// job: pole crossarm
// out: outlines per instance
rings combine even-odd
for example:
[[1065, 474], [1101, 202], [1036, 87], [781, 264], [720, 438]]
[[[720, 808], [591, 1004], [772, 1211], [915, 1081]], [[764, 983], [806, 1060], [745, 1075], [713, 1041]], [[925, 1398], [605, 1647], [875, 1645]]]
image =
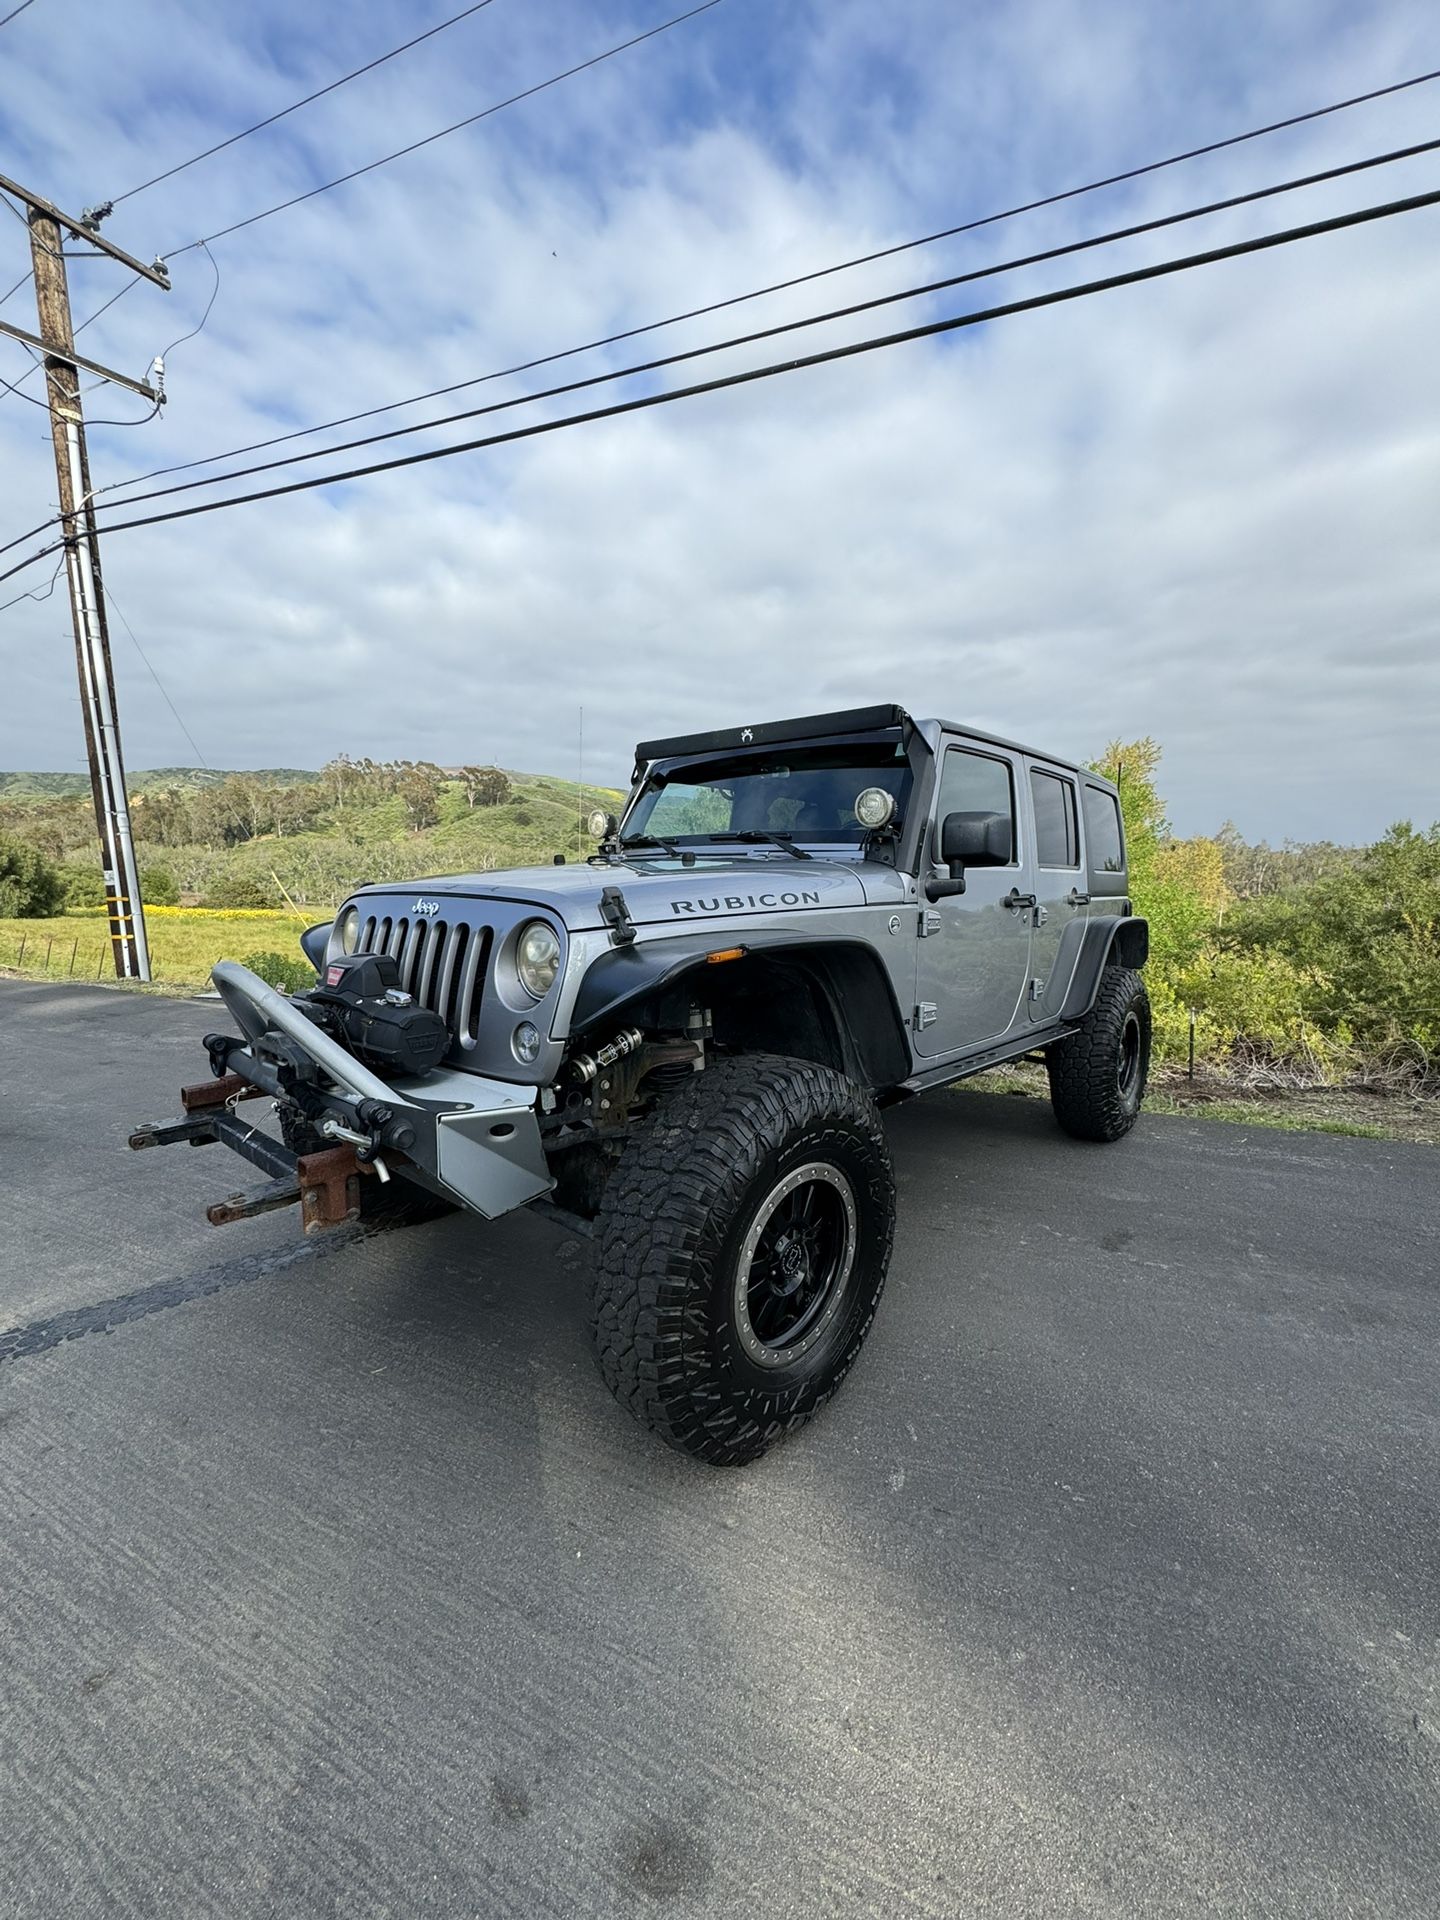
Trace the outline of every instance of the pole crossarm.
[[0, 173], [0, 189], [51, 219], [77, 237], [110, 256], [166, 291], [172, 290], [168, 270], [158, 258], [152, 265], [147, 265], [104, 237], [95, 226], [87, 225], [83, 219], [68, 215], [46, 199]]
[[39, 352], [120, 385], [157, 404], [162, 403], [164, 397], [147, 383], [111, 369], [68, 348], [46, 343], [41, 337], [7, 322], [0, 321], [0, 332]]

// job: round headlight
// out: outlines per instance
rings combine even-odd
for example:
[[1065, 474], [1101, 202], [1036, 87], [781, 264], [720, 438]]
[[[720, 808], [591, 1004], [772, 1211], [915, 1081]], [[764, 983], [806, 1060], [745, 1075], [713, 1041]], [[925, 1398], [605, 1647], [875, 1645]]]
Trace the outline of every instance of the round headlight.
[[354, 953], [358, 944], [360, 925], [360, 916], [358, 908], [352, 905], [346, 909], [340, 918], [338, 926], [339, 940], [342, 952], [348, 955]]
[[546, 922], [530, 922], [522, 931], [517, 948], [517, 970], [523, 986], [536, 999], [543, 998], [553, 985], [557, 974], [560, 956], [560, 943], [553, 929]]
[[867, 830], [877, 830], [887, 824], [895, 812], [895, 801], [892, 793], [877, 787], [870, 787], [858, 794], [854, 807], [855, 818]]
[[617, 824], [614, 814], [602, 809], [595, 809], [587, 816], [587, 826], [590, 836], [597, 840], [607, 839], [614, 833]]

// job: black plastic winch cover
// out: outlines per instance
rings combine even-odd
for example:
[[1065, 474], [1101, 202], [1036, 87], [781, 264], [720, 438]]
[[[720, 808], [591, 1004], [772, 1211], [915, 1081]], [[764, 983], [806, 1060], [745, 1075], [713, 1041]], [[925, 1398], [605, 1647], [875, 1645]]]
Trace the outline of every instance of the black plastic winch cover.
[[387, 954], [337, 956], [327, 962], [319, 985], [291, 998], [296, 1006], [376, 1072], [423, 1075], [439, 1064], [451, 1047], [453, 1037], [440, 1013], [416, 1004], [400, 990], [399, 961]]

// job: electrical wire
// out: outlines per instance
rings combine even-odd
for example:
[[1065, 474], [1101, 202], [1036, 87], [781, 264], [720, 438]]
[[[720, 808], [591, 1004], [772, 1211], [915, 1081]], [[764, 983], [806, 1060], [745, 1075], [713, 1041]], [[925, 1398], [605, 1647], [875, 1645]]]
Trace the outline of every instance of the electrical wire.
[[157, 399], [147, 414], [133, 419], [87, 417], [85, 424], [92, 427], [107, 426], [116, 426], [127, 427], [147, 424], [157, 416], [163, 404], [163, 400]]
[[20, 594], [0, 605], [1, 613], [25, 600], [31, 600], [39, 602], [46, 600], [53, 594], [56, 583], [66, 564], [62, 556], [47, 586], [42, 590], [34, 590]]
[[[120, 510], [151, 500], [276, 470], [556, 398], [843, 319], [1084, 252], [1256, 202], [1439, 150], [1437, 138], [1198, 206], [864, 300], [616, 369], [611, 369], [554, 386], [379, 433], [136, 494], [105, 503], [100, 510]], [[113, 490], [109, 486], [91, 495], [92, 501]]]
[[219, 292], [221, 277], [219, 264], [206, 242], [201, 242], [201, 246], [214, 271], [214, 283], [204, 310], [198, 323], [189, 331], [170, 343], [158, 357], [163, 360], [168, 359], [176, 347], [197, 336], [204, 328], [209, 318]]
[[111, 488], [127, 487], [306, 437], [552, 364], [800, 286], [1039, 210], [1359, 105], [1439, 79], [1440, 68], [1167, 157], [932, 233], [571, 347], [391, 402], [241, 445], [210, 456], [163, 467], [113, 483]]
[[141, 646], [126, 617], [116, 601], [108, 585], [102, 582], [102, 588], [106, 601], [117, 618], [170, 710], [199, 764], [210, 772], [210, 764], [199, 747], [145, 651]]
[[[110, 524], [104, 530], [111, 533], [214, 512], [264, 499], [275, 498], [554, 433], [570, 427], [613, 418], [827, 364], [1177, 274], [1439, 205], [1439, 189], [1188, 255], [934, 321], [684, 387], [618, 402], [608, 406], [508, 430], [502, 433], [238, 495]], [[31, 555], [22, 568], [55, 550], [53, 545]], [[116, 502], [117, 509], [136, 502]], [[0, 575], [1, 581], [20, 568]]]
[[261, 120], [114, 197], [111, 205], [117, 205], [219, 153], [355, 80], [470, 17], [491, 4], [493, 0], [476, 0], [473, 4], [432, 27]]
[[[0, 385], [8, 393], [49, 413], [48, 403], [21, 391], [19, 382], [11, 382], [0, 376]], [[23, 380], [29, 378], [37, 368], [33, 365], [19, 378]]]
[[556, 85], [692, 19], [720, 4], [722, 0], [701, 0], [698, 5], [511, 96], [365, 165], [351, 170], [323, 184], [167, 252], [169, 258], [241, 230], [402, 158]]
[[0, 27], [7, 25], [29, 6], [33, 4], [33, 0], [20, 0], [20, 3], [0, 19]]
[[[72, 339], [89, 326], [128, 293], [139, 281], [132, 276], [102, 305], [72, 329]], [[33, 376], [43, 366], [43, 360], [32, 353], [33, 366], [20, 375], [17, 383], [0, 382], [8, 387], [11, 392], [22, 398], [33, 400], [33, 396], [18, 393], [19, 386]], [[143, 422], [122, 422], [118, 424], [143, 424]], [[91, 424], [117, 424], [113, 422], [94, 422]], [[37, 401], [33, 404], [45, 404]]]

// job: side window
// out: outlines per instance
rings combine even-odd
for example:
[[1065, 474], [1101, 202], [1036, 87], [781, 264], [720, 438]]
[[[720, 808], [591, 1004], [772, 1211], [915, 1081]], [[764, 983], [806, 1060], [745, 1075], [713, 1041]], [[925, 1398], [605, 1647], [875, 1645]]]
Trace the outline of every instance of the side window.
[[1030, 777], [1036, 824], [1037, 859], [1039, 866], [1050, 868], [1076, 868], [1080, 865], [1078, 825], [1075, 788], [1068, 779], [1033, 768]]
[[1089, 868], [1092, 873], [1124, 873], [1125, 865], [1121, 822], [1117, 798], [1107, 791], [1087, 784], [1083, 790], [1083, 799]]
[[1006, 761], [967, 749], [950, 749], [945, 753], [936, 811], [936, 830], [937, 842], [939, 824], [951, 812], [973, 811], [999, 813], [1010, 823], [1012, 861], [1016, 844], [1014, 795], [1010, 766]]

